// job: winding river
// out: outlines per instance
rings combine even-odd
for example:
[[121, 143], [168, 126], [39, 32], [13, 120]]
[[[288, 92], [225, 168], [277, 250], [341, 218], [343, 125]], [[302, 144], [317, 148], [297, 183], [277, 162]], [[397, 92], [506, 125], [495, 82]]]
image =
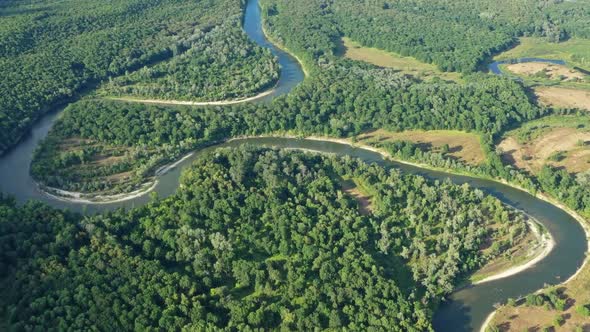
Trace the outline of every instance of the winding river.
[[[161, 197], [170, 196], [177, 189], [181, 170], [202, 154], [219, 147], [233, 147], [245, 144], [301, 149], [357, 157], [369, 162], [374, 162], [388, 168], [394, 167], [406, 172], [440, 180], [450, 178], [454, 183], [461, 184], [466, 183], [496, 197], [509, 204], [523, 210], [533, 216], [547, 228], [555, 240], [555, 247], [547, 257], [530, 269], [510, 277], [462, 289], [452, 294], [441, 306], [435, 316], [434, 323], [436, 331], [476, 331], [492, 311], [494, 303], [503, 302], [510, 297], [515, 298], [541, 288], [547, 283], [552, 284], [564, 281], [576, 272], [583, 263], [587, 249], [587, 243], [584, 231], [578, 222], [567, 213], [555, 206], [514, 188], [492, 181], [428, 170], [386, 160], [379, 153], [338, 143], [322, 141], [285, 138], [249, 138], [234, 140], [198, 151], [166, 173], [160, 176], [154, 190]], [[59, 116], [60, 110], [41, 118], [32, 130], [30, 135], [16, 147], [0, 158], [0, 192], [11, 194], [20, 202], [32, 199], [42, 201], [58, 208], [66, 208], [77, 211], [92, 213], [123, 207], [130, 208], [143, 205], [150, 201], [149, 193], [123, 202], [103, 204], [85, 204], [66, 202], [48, 196], [39, 191], [29, 174], [30, 163], [34, 149], [47, 134], [53, 123]], [[287, 93], [304, 79], [304, 73], [296, 60], [267, 41], [261, 28], [260, 11], [258, 7], [258, 0], [249, 0], [247, 6], [244, 21], [244, 27], [247, 33], [256, 43], [269, 48], [279, 59], [281, 66], [281, 76], [278, 84], [273, 93], [260, 100], [269, 100], [274, 97]]]

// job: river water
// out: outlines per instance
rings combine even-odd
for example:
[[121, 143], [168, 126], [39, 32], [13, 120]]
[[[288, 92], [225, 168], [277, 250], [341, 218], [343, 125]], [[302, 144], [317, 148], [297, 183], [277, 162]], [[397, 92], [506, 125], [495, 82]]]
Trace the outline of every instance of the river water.
[[[477, 331], [488, 314], [492, 312], [494, 304], [529, 293], [541, 288], [547, 283], [551, 284], [563, 281], [575, 273], [584, 260], [587, 244], [583, 229], [573, 218], [559, 208], [516, 189], [491, 181], [427, 170], [385, 160], [377, 153], [337, 143], [284, 138], [251, 138], [236, 140], [200, 150], [160, 177], [154, 191], [162, 198], [174, 193], [178, 187], [181, 170], [204, 153], [220, 147], [234, 147], [244, 144], [313, 150], [315, 151], [357, 157], [367, 162], [375, 162], [385, 167], [394, 167], [406, 172], [439, 180], [448, 179], [458, 184], [466, 183], [496, 197], [509, 204], [523, 210], [533, 216], [547, 228], [556, 242], [554, 249], [546, 258], [531, 268], [514, 276], [462, 289], [452, 294], [447, 301], [443, 303], [435, 315], [434, 324], [437, 331]], [[59, 116], [59, 110], [42, 118], [32, 130], [30, 135], [12, 150], [0, 158], [0, 192], [13, 195], [20, 203], [31, 199], [42, 201], [58, 208], [66, 208], [87, 213], [94, 213], [123, 207], [130, 208], [141, 206], [150, 201], [150, 195], [146, 194], [124, 202], [104, 204], [85, 204], [66, 202], [55, 199], [40, 192], [29, 174], [30, 165], [34, 149], [47, 134], [53, 123]], [[281, 76], [275, 91], [266, 100], [287, 93], [304, 79], [304, 74], [299, 64], [293, 57], [277, 48], [267, 41], [262, 32], [258, 0], [249, 0], [247, 6], [244, 21], [245, 32], [257, 43], [268, 48], [279, 58], [281, 66]]]

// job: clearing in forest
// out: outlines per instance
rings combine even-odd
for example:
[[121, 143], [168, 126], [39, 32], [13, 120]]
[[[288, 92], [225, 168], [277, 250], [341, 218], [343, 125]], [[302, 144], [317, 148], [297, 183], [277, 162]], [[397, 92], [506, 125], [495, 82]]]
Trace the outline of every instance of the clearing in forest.
[[65, 190], [75, 192], [92, 192], [111, 195], [111, 191], [102, 191], [103, 184], [107, 183], [115, 188], [134, 187], [140, 179], [132, 169], [133, 165], [143, 152], [128, 147], [103, 144], [92, 140], [75, 137], [68, 139], [44, 150], [40, 153], [53, 155], [51, 162], [60, 164], [58, 173], [54, 174], [55, 183], [43, 183], [51, 187], [63, 186]]
[[590, 118], [578, 116], [551, 116], [526, 123], [521, 127], [507, 133], [498, 146], [502, 153], [504, 161], [534, 174], [538, 173], [545, 164], [564, 168], [571, 173], [580, 173], [590, 169]]
[[367, 189], [358, 180], [354, 179], [342, 179], [341, 184], [343, 192], [349, 195], [357, 201], [359, 207], [359, 211], [361, 215], [367, 215], [371, 214], [372, 210], [371, 199], [372, 196], [369, 194]]
[[556, 87], [538, 87], [534, 89], [535, 93], [539, 100], [543, 105], [552, 106], [559, 108], [572, 108], [590, 110], [590, 90], [585, 90]]
[[442, 72], [434, 65], [422, 62], [412, 57], [406, 57], [395, 53], [382, 50], [375, 48], [366, 47], [359, 44], [346, 37], [343, 37], [341, 47], [340, 53], [347, 58], [358, 61], [366, 62], [380, 67], [397, 69], [404, 73], [411, 75], [424, 80], [429, 80], [435, 77], [450, 81], [461, 82], [461, 74], [453, 72]]
[[582, 81], [587, 77], [583, 73], [577, 70], [568, 68], [567, 66], [548, 63], [534, 62], [525, 62], [506, 65], [506, 68], [511, 72], [518, 75], [530, 76], [562, 81]]
[[458, 131], [444, 130], [433, 130], [429, 131], [417, 130], [412, 130], [400, 132], [390, 132], [383, 130], [374, 131], [359, 135], [358, 140], [368, 143], [372, 142], [397, 141], [407, 141], [419, 144], [425, 150], [436, 152], [441, 152], [442, 148], [446, 145], [448, 146], [448, 155], [471, 165], [480, 165], [485, 159], [485, 155], [480, 142], [480, 138], [477, 134]]

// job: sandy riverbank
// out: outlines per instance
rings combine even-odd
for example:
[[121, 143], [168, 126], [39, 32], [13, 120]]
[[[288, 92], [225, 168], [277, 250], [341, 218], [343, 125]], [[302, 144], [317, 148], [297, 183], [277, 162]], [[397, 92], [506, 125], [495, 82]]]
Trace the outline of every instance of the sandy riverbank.
[[198, 106], [223, 106], [236, 104], [248, 102], [263, 98], [271, 94], [275, 91], [275, 87], [273, 89], [266, 91], [254, 96], [246, 98], [241, 99], [218, 101], [201, 102], [191, 101], [172, 100], [156, 99], [145, 99], [129, 97], [106, 97], [105, 99], [128, 102], [143, 103], [149, 104], [170, 105]]
[[542, 234], [537, 230], [536, 226], [533, 221], [527, 220], [530, 229], [534, 233], [538, 240], [542, 250], [537, 253], [532, 258], [525, 262], [519, 265], [511, 267], [508, 269], [503, 271], [487, 277], [483, 279], [472, 283], [474, 285], [480, 284], [508, 277], [517, 274], [526, 270], [541, 261], [548, 256], [553, 249], [555, 245], [555, 241], [553, 239], [548, 233]]
[[95, 195], [77, 192], [68, 191], [56, 188], [43, 186], [38, 184], [39, 191], [48, 196], [61, 201], [73, 203], [92, 204], [109, 204], [122, 202], [137, 198], [147, 194], [155, 189], [158, 183], [158, 178], [176, 167], [184, 161], [192, 156], [195, 153], [193, 152], [187, 154], [180, 159], [170, 164], [162, 166], [154, 172], [155, 180], [147, 183], [143, 184], [141, 188], [131, 192], [111, 195]]
[[141, 188], [132, 192], [112, 195], [97, 195], [93, 196], [85, 193], [68, 191], [50, 187], [46, 187], [39, 185], [38, 186], [39, 191], [48, 196], [54, 199], [65, 202], [87, 204], [109, 204], [127, 201], [144, 195], [155, 189], [158, 182], [157, 178], [156, 180], [143, 184]]

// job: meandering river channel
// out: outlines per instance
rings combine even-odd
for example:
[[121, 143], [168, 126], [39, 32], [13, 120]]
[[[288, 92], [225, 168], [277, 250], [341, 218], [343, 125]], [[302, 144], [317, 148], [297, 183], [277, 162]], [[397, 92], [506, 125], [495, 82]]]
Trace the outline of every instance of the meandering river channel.
[[[515, 298], [542, 288], [547, 283], [552, 284], [564, 281], [576, 272], [583, 263], [587, 249], [587, 242], [584, 230], [574, 218], [559, 208], [518, 189], [492, 181], [429, 170], [385, 160], [379, 153], [334, 142], [285, 138], [249, 138], [235, 140], [200, 150], [164, 174], [158, 177], [158, 181], [153, 190], [162, 198], [174, 193], [178, 187], [181, 170], [202, 154], [220, 147], [233, 147], [246, 144], [310, 150], [360, 158], [367, 162], [374, 162], [388, 168], [393, 167], [409, 173], [422, 175], [428, 178], [438, 180], [448, 179], [458, 184], [466, 183], [498, 198], [505, 202], [530, 214], [545, 226], [555, 241], [555, 247], [545, 259], [525, 271], [506, 278], [462, 289], [452, 294], [447, 301], [443, 303], [435, 316], [434, 323], [436, 331], [477, 331], [488, 315], [494, 310], [493, 304], [505, 301], [509, 297]], [[33, 128], [31, 134], [16, 147], [0, 158], [0, 192], [12, 195], [20, 202], [33, 199], [45, 202], [57, 208], [64, 208], [89, 213], [93, 213], [122, 207], [129, 208], [140, 206], [150, 201], [149, 193], [123, 202], [103, 204], [85, 204], [62, 201], [51, 197], [39, 191], [29, 172], [33, 152], [37, 145], [47, 134], [53, 123], [59, 116], [59, 110], [42, 118]], [[244, 30], [257, 44], [270, 48], [279, 59], [281, 66], [281, 77], [273, 93], [261, 100], [268, 100], [287, 93], [304, 79], [304, 74], [300, 65], [293, 57], [271, 44], [265, 37], [261, 27], [261, 15], [257, 0], [249, 0], [247, 6], [244, 21]]]

